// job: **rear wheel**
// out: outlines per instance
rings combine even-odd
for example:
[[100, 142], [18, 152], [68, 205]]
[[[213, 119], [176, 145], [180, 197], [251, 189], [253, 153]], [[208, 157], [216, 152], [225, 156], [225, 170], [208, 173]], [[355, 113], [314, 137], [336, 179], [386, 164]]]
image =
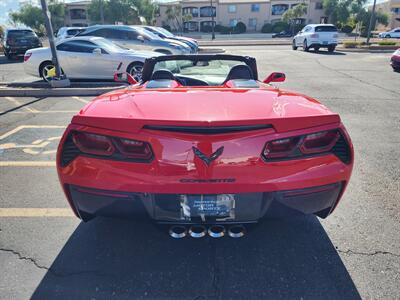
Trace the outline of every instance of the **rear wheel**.
[[334, 52], [335, 48], [335, 46], [328, 46], [328, 52], [332, 52], [330, 53]]
[[391, 38], [391, 36], [392, 35], [388, 34], [384, 37], [387, 38]]
[[318, 52], [320, 48], [317, 46], [315, 48], [314, 46], [314, 51], [317, 52]]
[[309, 48], [307, 44], [307, 40], [304, 40], [303, 45], [303, 51], [308, 52], [309, 50]]
[[292, 42], [292, 48], [293, 50], [297, 50], [298, 46], [297, 48], [296, 43], [294, 39]]
[[[52, 80], [52, 76], [49, 73], [49, 71], [55, 67], [53, 63], [50, 61], [46, 61], [42, 63], [39, 68], [39, 73], [40, 77], [42, 77], [46, 82], [50, 82]], [[64, 74], [64, 73], [61, 69], [62, 74]]]
[[145, 65], [141, 62], [133, 62], [128, 66], [127, 71], [137, 82], [141, 81], [142, 75], [143, 65]]

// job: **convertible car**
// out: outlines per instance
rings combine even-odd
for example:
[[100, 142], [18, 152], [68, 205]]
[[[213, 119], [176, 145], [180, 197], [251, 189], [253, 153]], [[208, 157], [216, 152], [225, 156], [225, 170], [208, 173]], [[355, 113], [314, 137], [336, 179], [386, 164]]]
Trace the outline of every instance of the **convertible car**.
[[213, 237], [228, 235], [238, 238], [244, 234], [243, 224], [256, 223], [264, 217], [303, 214], [314, 214], [325, 219], [335, 209], [349, 181], [353, 165], [353, 146], [340, 117], [311, 97], [278, 89], [270, 84], [286, 80], [284, 73], [273, 73], [264, 80], [259, 80], [255, 58], [227, 55], [172, 55], [149, 58], [145, 61], [141, 82], [136, 82], [126, 73], [132, 85], [97, 97], [73, 117], [60, 142], [57, 155], [58, 175], [67, 198], [75, 214], [85, 222], [97, 216], [136, 217], [144, 216], [158, 223], [170, 225], [170, 234], [174, 237], [192, 236], [198, 238], [207, 234]]

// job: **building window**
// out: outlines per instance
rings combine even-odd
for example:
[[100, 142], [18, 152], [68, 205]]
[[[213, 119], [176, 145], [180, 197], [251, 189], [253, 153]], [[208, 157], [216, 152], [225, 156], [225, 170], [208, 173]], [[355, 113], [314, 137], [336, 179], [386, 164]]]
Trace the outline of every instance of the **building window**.
[[272, 15], [282, 15], [288, 10], [289, 6], [290, 5], [284, 4], [275, 4], [277, 5], [272, 5]]
[[236, 5], [228, 5], [228, 12], [231, 13], [236, 13]]
[[255, 18], [249, 18], [249, 22], [248, 23], [249, 27], [255, 29], [257, 25], [257, 19]]
[[198, 17], [198, 8], [196, 7], [186, 7], [182, 9], [182, 13], [184, 16], [187, 15], [191, 15], [193, 17]]
[[185, 22], [183, 23], [184, 27], [184, 30], [187, 31], [198, 31], [199, 29], [199, 23], [194, 21], [187, 21], [189, 22]]
[[212, 30], [213, 22], [214, 24], [214, 28], [216, 23], [214, 20], [214, 22], [210, 21], [202, 21], [200, 27], [202, 32], [211, 32]]
[[320, 10], [323, 9], [323, 3], [321, 2], [316, 2], [315, 4], [315, 8], [316, 10]]
[[70, 12], [70, 18], [74, 20], [77, 19], [86, 19], [86, 11], [83, 9], [71, 9]]
[[235, 27], [236, 26], [238, 22], [237, 19], [230, 19], [229, 24], [230, 27]]
[[400, 14], [400, 7], [395, 7], [397, 8], [392, 8], [392, 12], [396, 14]]
[[216, 14], [216, 9], [215, 7], [207, 6], [205, 7], [201, 7], [200, 10], [200, 17], [211, 17], [213, 15], [215, 18]]
[[260, 4], [251, 4], [251, 12], [259, 12], [260, 10]]

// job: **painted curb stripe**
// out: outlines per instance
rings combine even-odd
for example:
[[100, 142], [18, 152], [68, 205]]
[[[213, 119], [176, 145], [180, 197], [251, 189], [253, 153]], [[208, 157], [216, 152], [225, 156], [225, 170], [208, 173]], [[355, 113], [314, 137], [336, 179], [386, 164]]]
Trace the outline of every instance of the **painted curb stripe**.
[[71, 209], [67, 208], [0, 208], [0, 218], [3, 217], [74, 217], [74, 215]]

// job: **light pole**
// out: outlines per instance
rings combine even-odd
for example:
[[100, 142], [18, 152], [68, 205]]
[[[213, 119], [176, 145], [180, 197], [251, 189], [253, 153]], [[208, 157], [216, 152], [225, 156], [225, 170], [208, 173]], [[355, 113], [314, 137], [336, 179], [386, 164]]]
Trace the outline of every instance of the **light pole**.
[[371, 35], [372, 25], [375, 24], [375, 12], [376, 4], [376, 0], [374, 0], [371, 16], [368, 29], [367, 38], [366, 44], [369, 45], [370, 37]]
[[214, 23], [214, 13], [213, 4], [213, 0], [210, 0], [211, 4], [211, 23], [212, 33], [212, 37], [211, 37], [213, 41], [215, 38]]
[[70, 86], [70, 82], [65, 75], [62, 74], [61, 69], [58, 58], [54, 41], [54, 38], [52, 25], [50, 20], [51, 18], [46, 1], [47, 0], [41, 0], [41, 4], [43, 13], [44, 15], [45, 25], [51, 51], [52, 57], [52, 61], [55, 67], [56, 73], [56, 75], [54, 79], [50, 81], [51, 86], [54, 87], [66, 87]]

